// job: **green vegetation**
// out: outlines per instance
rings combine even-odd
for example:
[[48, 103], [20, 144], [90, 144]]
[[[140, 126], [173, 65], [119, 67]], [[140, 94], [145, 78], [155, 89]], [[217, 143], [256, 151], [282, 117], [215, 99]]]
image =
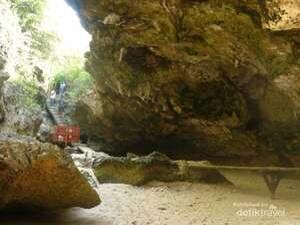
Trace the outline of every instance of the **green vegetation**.
[[42, 19], [43, 15], [43, 11], [46, 2], [42, 0], [11, 0], [11, 3], [13, 8], [17, 13], [20, 19], [20, 24], [24, 31], [29, 31], [35, 29], [40, 23]]
[[83, 94], [85, 90], [91, 86], [91, 79], [89, 74], [84, 69], [83, 56], [63, 56], [63, 54], [55, 52], [54, 49], [59, 40], [56, 34], [43, 30], [42, 25], [44, 19], [44, 11], [47, 5], [47, 2], [52, 0], [11, 0], [11, 6], [20, 19], [19, 22], [20, 26], [28, 41], [23, 51], [25, 56], [29, 56], [20, 64], [18, 70], [16, 71], [17, 77], [11, 81], [21, 89], [23, 94], [19, 97], [21, 102], [28, 107], [35, 108], [40, 105], [40, 103], [36, 96], [40, 93], [39, 89], [43, 86], [45, 89], [48, 84], [46, 81], [50, 78], [50, 85], [53, 87], [62, 80], [66, 81], [70, 97], [75, 98]]
[[42, 89], [39, 87], [37, 83], [32, 80], [31, 81], [27, 79], [23, 78], [21, 78], [14, 80], [10, 81], [12, 85], [16, 90], [15, 94], [16, 98], [16, 105], [32, 110], [36, 110], [41, 108], [44, 102], [45, 98], [42, 93]]
[[84, 67], [84, 63], [82, 58], [78, 56], [72, 56], [68, 57], [65, 57], [64, 63], [61, 66], [57, 71], [52, 81], [51, 86], [54, 87], [58, 83], [64, 80], [67, 84], [69, 96], [76, 99], [78, 97], [85, 93], [87, 89], [89, 89], [92, 85], [92, 81], [91, 77], [89, 73], [85, 71]]
[[45, 71], [42, 65], [47, 64], [50, 57], [57, 37], [53, 34], [42, 30], [41, 25], [46, 4], [46, 0], [10, 0], [12, 10], [19, 19], [19, 26], [23, 35], [19, 36], [25, 39], [20, 39], [20, 43], [18, 43], [19, 51], [17, 66], [9, 81], [14, 94], [14, 99], [16, 106], [25, 107], [28, 109], [40, 109], [44, 103], [45, 99], [42, 86], [44, 85], [45, 79]]
[[11, 0], [12, 8], [16, 12], [20, 19], [20, 24], [22, 31], [29, 34], [32, 40], [29, 47], [33, 52], [31, 53], [39, 57], [45, 59], [49, 58], [51, 54], [53, 46], [57, 40], [57, 38], [55, 34], [41, 30], [41, 22], [43, 18], [43, 14], [46, 3], [46, 0]]

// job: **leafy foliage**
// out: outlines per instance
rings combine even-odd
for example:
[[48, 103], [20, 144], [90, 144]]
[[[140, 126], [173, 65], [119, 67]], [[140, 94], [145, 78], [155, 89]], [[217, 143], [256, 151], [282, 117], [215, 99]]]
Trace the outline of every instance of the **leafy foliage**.
[[32, 34], [33, 40], [31, 43], [31, 47], [37, 52], [37, 56], [44, 59], [48, 59], [51, 55], [52, 53], [53, 47], [55, 43], [58, 39], [56, 35], [52, 33], [38, 30], [32, 30]]
[[80, 96], [86, 92], [92, 85], [92, 81], [91, 77], [89, 73], [85, 71], [84, 66], [83, 60], [81, 57], [75, 56], [70, 56], [65, 58], [64, 62], [55, 75], [52, 82], [52, 87], [55, 87], [56, 84], [62, 81], [64, 81], [67, 83], [68, 91], [71, 97], [76, 98]]
[[16, 94], [17, 96], [17, 100], [16, 104], [20, 106], [25, 107], [24, 106], [29, 109], [40, 109], [43, 103], [43, 97], [41, 94], [41, 90], [38, 85], [37, 83], [32, 80], [31, 81], [28, 79], [20, 77], [20, 78], [13, 80], [9, 81], [15, 86], [19, 88], [16, 89], [18, 90]]
[[32, 42], [30, 43], [30, 47], [33, 51], [33, 54], [35, 54], [39, 57], [46, 59], [50, 56], [54, 44], [58, 39], [55, 34], [41, 30], [40, 25], [43, 18], [43, 14], [46, 3], [46, 0], [11, 0], [12, 7], [18, 15], [20, 19], [20, 25], [23, 32], [27, 33], [31, 36]]
[[15, 10], [17, 13], [20, 19], [20, 24], [22, 27], [24, 31], [28, 31], [36, 29], [36, 28], [40, 23], [42, 19], [43, 15], [43, 10], [45, 6], [45, 1], [43, 0], [11, 0], [12, 6]]

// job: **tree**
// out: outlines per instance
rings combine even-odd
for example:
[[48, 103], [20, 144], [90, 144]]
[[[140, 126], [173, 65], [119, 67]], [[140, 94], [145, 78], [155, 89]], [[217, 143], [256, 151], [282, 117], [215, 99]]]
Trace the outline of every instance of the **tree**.
[[41, 30], [41, 22], [43, 18], [43, 14], [46, 4], [46, 0], [11, 0], [11, 4], [13, 9], [18, 15], [20, 19], [20, 25], [24, 33], [28, 33], [31, 37], [31, 41], [30, 46], [33, 56], [35, 53], [38, 57], [46, 59], [50, 56], [54, 43], [58, 40], [55, 34]]

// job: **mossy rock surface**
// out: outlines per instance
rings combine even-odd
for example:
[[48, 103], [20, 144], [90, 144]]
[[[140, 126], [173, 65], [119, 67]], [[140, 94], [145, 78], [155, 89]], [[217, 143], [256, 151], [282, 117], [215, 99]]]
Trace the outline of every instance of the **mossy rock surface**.
[[[87, 57], [87, 67], [94, 79], [96, 86], [94, 96], [84, 98], [74, 114], [81, 126], [91, 135], [102, 141], [108, 148], [118, 152], [134, 151], [141, 153], [148, 153], [154, 150], [182, 155], [183, 150], [187, 156], [193, 155], [196, 160], [205, 157], [241, 157], [258, 156], [265, 151], [287, 150], [289, 141], [282, 137], [281, 144], [273, 142], [274, 138], [266, 138], [272, 133], [267, 128], [272, 127], [272, 131], [291, 124], [298, 120], [289, 115], [299, 111], [297, 100], [299, 94], [297, 82], [283, 82], [283, 86], [278, 85], [278, 79], [285, 78], [289, 80], [296, 75], [299, 68], [295, 54], [295, 49], [291, 48], [291, 34], [279, 34], [263, 29], [262, 24], [272, 17], [267, 14], [277, 10], [276, 5], [268, 12], [264, 1], [241, 1], [229, 0], [223, 1], [222, 7], [211, 5], [209, 1], [183, 1], [179, 0], [165, 1], [131, 1], [123, 0], [118, 1], [104, 0], [100, 2], [88, 0], [82, 2], [81, 19], [92, 35], [91, 50]], [[275, 97], [289, 103], [288, 110], [277, 110], [284, 105], [277, 103]], [[113, 17], [119, 19], [112, 23], [97, 23], [98, 20], [106, 21]], [[275, 126], [273, 120], [281, 123]]]

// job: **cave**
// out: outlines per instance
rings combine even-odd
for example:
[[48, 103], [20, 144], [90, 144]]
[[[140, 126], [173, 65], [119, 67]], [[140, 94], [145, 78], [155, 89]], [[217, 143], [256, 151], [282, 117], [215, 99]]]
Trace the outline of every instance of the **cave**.
[[299, 21], [300, 7], [298, 1], [272, 0], [239, 1], [235, 0], [204, 0], [200, 1], [172, 0], [117, 0], [1, 0], [0, 5], [1, 18], [0, 23], [0, 217], [4, 225], [19, 225], [78, 224], [82, 225], [173, 224], [258, 224], [262, 223], [299, 224], [300, 168], [300, 98]]

